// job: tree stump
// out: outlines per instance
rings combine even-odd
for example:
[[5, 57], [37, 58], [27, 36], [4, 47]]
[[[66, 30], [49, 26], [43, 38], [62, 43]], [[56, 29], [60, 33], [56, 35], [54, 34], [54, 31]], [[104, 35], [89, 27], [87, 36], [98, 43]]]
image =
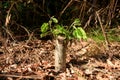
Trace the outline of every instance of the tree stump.
[[55, 71], [60, 72], [64, 72], [66, 69], [66, 45], [65, 38], [61, 36], [58, 36], [56, 40], [55, 41], [55, 45], [56, 43], [55, 48], [55, 54], [54, 52], [55, 56]]

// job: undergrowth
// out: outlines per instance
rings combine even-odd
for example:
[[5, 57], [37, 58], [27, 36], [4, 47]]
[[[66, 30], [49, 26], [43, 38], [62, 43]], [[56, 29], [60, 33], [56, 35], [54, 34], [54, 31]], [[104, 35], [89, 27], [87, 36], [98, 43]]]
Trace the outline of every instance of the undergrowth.
[[[97, 29], [93, 30], [94, 29], [90, 30], [91, 31], [87, 33], [88, 35], [88, 37], [92, 38], [94, 40], [98, 43], [104, 42], [105, 40], [105, 39], [101, 30], [102, 29]], [[116, 29], [109, 29], [105, 31], [107, 32], [105, 32], [107, 36], [108, 40], [108, 41], [113, 42], [117, 42], [115, 41], [120, 42], [120, 37], [119, 33], [120, 35], [120, 30], [115, 28]]]

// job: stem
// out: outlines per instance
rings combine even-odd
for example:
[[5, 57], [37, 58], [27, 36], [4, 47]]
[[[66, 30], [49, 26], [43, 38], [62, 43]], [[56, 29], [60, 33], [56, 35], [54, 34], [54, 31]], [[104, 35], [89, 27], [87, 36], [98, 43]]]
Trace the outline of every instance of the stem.
[[97, 11], [96, 14], [98, 18], [98, 20], [100, 24], [101, 30], [102, 28], [103, 35], [105, 39], [106, 46], [108, 46], [109, 42], [107, 38], [107, 36], [104, 29], [99, 15]]

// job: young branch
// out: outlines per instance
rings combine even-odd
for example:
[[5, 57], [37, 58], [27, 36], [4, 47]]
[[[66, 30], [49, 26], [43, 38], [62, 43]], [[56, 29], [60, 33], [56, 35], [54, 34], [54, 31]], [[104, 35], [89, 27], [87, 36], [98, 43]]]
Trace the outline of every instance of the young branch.
[[96, 13], [98, 20], [100, 24], [100, 26], [102, 30], [103, 36], [104, 36], [106, 45], [108, 46], [109, 42], [107, 38], [107, 36], [104, 29], [99, 15], [98, 10]]
[[70, 5], [73, 1], [74, 0], [70, 0], [68, 3], [60, 13], [60, 18], [65, 11]]

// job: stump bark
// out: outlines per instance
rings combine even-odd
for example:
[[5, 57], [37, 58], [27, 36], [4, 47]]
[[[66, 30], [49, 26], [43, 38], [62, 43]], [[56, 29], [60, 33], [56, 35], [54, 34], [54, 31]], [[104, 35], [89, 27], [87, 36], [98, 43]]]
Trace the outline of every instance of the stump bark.
[[66, 45], [65, 38], [61, 36], [60, 37], [59, 35], [55, 41], [56, 46], [55, 44], [55, 50], [54, 55], [55, 53], [55, 69], [57, 72], [61, 71], [59, 72], [64, 72], [66, 69]]

